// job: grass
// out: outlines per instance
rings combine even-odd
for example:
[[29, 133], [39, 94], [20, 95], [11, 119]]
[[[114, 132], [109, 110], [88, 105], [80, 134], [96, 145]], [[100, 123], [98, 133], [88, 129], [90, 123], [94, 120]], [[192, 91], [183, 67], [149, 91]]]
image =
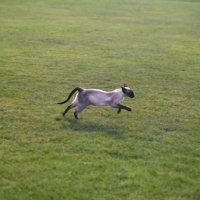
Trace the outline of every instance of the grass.
[[[0, 115], [1, 119], [0, 128], [0, 199], [126, 199], [200, 199], [200, 138], [199, 134], [200, 124], [199, 106], [200, 88], [200, 40], [199, 36], [200, 28], [200, 1], [146, 0], [124, 0], [98, 1], [84, 0], [76, 1], [72, 0], [16, 1], [0, 1], [0, 42], [1, 46], [0, 57]], [[77, 86], [110, 90], [118, 88], [125, 83], [134, 90], [136, 96], [134, 100], [126, 98], [123, 104], [132, 107], [133, 113], [123, 111], [117, 116], [117, 110], [106, 107], [89, 107], [81, 113], [78, 121], [73, 118], [73, 110], [69, 111], [64, 119], [61, 115], [67, 105], [61, 106], [55, 103], [65, 99], [71, 90]]]

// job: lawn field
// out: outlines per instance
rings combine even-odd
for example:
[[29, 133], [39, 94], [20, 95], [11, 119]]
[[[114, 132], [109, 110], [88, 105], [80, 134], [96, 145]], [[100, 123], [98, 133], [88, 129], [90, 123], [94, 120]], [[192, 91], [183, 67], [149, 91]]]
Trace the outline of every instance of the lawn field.
[[[62, 200], [148, 200], [200, 200], [200, 195], [200, 13], [200, 0], [74, 0], [7, 0], [0, 0], [0, 200]], [[62, 106], [56, 103], [65, 100], [74, 87], [95, 88], [110, 91], [121, 87], [125, 83], [134, 90], [135, 99], [125, 98], [121, 104], [132, 107], [132, 112], [123, 111], [117, 115], [117, 109], [107, 107], [87, 107], [79, 116], [79, 120], [74, 119], [73, 108], [62, 118], [62, 113], [72, 100]]]

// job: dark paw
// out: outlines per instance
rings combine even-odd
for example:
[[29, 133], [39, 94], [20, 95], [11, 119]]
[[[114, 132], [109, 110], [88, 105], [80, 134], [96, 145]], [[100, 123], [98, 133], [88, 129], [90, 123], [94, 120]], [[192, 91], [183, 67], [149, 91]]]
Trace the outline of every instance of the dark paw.
[[117, 113], [119, 114], [121, 112], [121, 108], [120, 110], [119, 108]]
[[75, 119], [78, 119], [78, 116], [75, 111], [74, 114]]

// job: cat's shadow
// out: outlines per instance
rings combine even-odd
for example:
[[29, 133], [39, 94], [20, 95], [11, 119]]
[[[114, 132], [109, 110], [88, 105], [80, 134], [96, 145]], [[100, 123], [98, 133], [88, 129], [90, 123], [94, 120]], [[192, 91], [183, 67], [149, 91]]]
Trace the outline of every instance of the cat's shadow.
[[[106, 133], [107, 135], [114, 136], [123, 137], [124, 132], [120, 126], [107, 123], [101, 123], [101, 121], [95, 121], [97, 122], [92, 121], [88, 121], [81, 119], [77, 119], [69, 118], [63, 117], [65, 118], [60, 117], [58, 118], [57, 116], [56, 121], [62, 121], [63, 127], [64, 128], [69, 128], [74, 131], [82, 132], [93, 133]], [[68, 122], [67, 124], [65, 123]]]

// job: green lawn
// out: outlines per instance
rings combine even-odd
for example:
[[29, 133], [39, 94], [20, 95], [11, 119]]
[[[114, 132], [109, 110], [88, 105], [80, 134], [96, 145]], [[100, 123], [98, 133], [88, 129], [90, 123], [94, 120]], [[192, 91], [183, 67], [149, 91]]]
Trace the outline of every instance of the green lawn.
[[[200, 73], [200, 0], [194, 0], [108, 0], [33, 0], [0, 0], [0, 141], [0, 200], [7, 200], [43, 199], [96, 200], [111, 199], [128, 200], [158, 199], [163, 200], [200, 200]], [[96, 88], [108, 91], [121, 87], [125, 83], [135, 91], [135, 99], [125, 98], [123, 104], [132, 107], [132, 112], [122, 111], [118, 116], [117, 109], [106, 107], [88, 107], [79, 116], [81, 120], [74, 120], [73, 109], [63, 118], [62, 113], [69, 103], [58, 106], [57, 102], [64, 100], [74, 87]]]

